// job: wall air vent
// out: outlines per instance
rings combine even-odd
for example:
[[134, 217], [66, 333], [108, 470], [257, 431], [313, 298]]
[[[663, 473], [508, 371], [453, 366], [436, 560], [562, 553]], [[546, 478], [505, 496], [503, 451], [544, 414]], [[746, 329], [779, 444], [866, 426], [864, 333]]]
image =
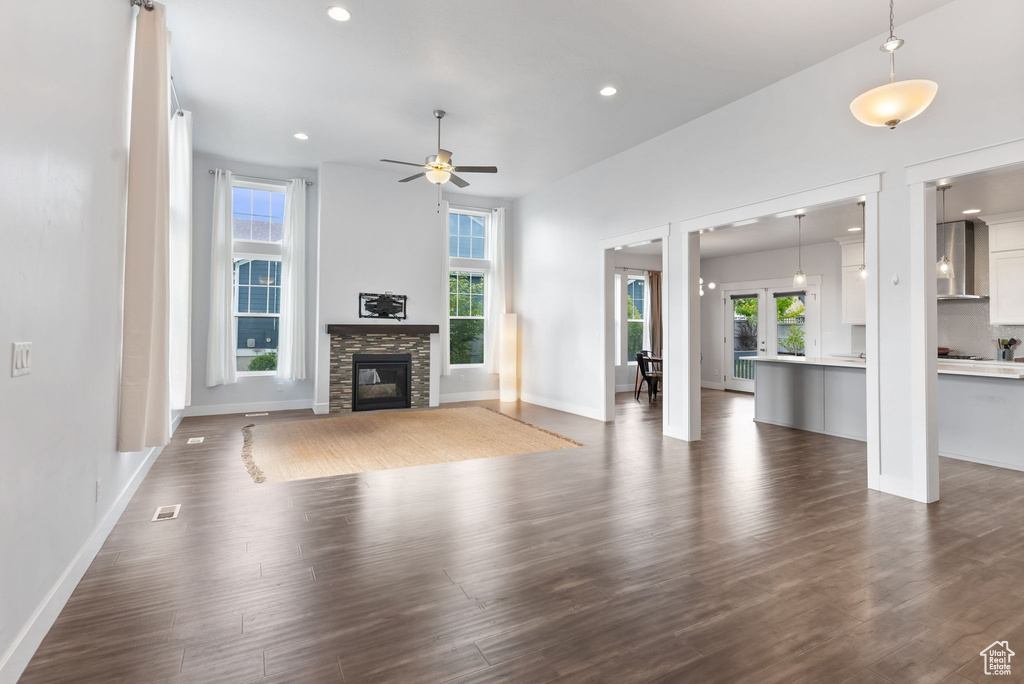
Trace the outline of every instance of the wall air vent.
[[153, 522], [176, 519], [178, 515], [182, 504], [177, 504], [175, 505], [163, 506], [156, 509], [152, 520]]
[[245, 414], [245, 417], [254, 417], [265, 416], [270, 415], [266, 412], [263, 412], [259, 413], [249, 413]]

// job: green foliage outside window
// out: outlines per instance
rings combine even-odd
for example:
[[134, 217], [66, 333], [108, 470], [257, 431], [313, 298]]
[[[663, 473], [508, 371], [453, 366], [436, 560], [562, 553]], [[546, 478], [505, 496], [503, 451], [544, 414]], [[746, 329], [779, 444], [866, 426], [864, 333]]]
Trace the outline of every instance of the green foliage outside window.
[[273, 351], [267, 353], [261, 354], [254, 357], [250, 360], [248, 367], [248, 371], [272, 371], [277, 369], [277, 352]]
[[451, 271], [449, 282], [449, 313], [450, 319], [449, 340], [450, 364], [480, 364], [484, 362], [483, 350], [484, 332], [484, 275], [480, 273]]

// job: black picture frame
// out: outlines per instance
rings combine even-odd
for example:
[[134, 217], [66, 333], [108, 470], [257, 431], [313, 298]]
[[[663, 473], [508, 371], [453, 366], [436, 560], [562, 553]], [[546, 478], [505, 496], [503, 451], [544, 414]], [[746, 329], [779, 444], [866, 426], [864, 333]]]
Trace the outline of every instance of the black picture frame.
[[388, 293], [359, 293], [358, 313], [360, 318], [384, 318], [402, 320], [406, 320], [406, 310], [407, 296]]

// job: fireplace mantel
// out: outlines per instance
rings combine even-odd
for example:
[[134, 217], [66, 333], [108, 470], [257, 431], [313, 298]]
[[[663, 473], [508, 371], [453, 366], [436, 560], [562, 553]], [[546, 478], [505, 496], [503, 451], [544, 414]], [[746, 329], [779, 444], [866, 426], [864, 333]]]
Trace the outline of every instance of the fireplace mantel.
[[374, 333], [397, 334], [403, 333], [412, 335], [423, 334], [439, 333], [439, 325], [388, 324], [326, 324], [326, 333], [330, 335], [363, 334]]

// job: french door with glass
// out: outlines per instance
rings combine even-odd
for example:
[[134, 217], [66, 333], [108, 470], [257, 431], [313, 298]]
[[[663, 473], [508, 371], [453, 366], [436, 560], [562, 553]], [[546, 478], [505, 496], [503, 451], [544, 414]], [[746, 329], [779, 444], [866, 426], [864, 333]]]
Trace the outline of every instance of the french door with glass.
[[764, 329], [761, 323], [762, 319], [762, 302], [765, 297], [765, 291], [746, 290], [748, 291], [725, 292], [725, 354], [723, 361], [726, 367], [723, 371], [726, 389], [736, 391], [753, 392], [756, 367], [754, 358], [765, 353]]
[[751, 289], [725, 292], [725, 342], [723, 374], [725, 389], [737, 391], [753, 392], [756, 372], [756, 358], [760, 356], [802, 358], [818, 355], [817, 331], [820, 326], [818, 319], [817, 285], [809, 285], [800, 289], [780, 287]]

